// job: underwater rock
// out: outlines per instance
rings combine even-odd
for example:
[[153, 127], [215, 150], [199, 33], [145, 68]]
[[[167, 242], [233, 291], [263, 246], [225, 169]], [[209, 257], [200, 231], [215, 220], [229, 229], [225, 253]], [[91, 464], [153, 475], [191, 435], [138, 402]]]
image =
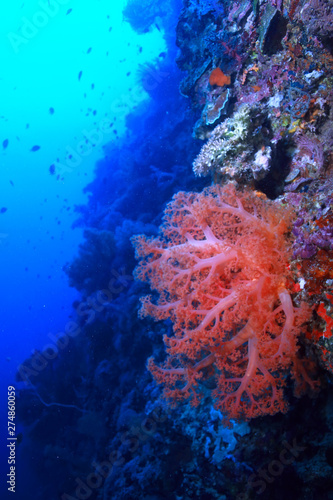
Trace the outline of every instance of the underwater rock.
[[260, 48], [263, 53], [268, 55], [272, 55], [283, 48], [281, 43], [282, 39], [285, 35], [287, 30], [287, 20], [282, 16], [281, 12], [270, 3], [268, 3], [265, 9], [265, 11], [262, 17], [259, 29], [259, 36]]
[[70, 286], [74, 287], [83, 292], [89, 295], [95, 291], [105, 289], [110, 278], [111, 266], [115, 253], [115, 242], [113, 233], [106, 231], [99, 231], [95, 229], [86, 229], [83, 234], [85, 241], [79, 247], [79, 255], [71, 263], [66, 265], [64, 269], [69, 278]]

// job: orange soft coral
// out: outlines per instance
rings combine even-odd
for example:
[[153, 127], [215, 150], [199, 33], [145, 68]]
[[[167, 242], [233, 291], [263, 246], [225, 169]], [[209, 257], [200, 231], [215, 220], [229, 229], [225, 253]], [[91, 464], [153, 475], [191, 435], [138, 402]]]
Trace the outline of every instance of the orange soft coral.
[[231, 81], [231, 80], [230, 76], [224, 74], [221, 69], [218, 67], [214, 69], [213, 69], [211, 73], [210, 72], [209, 82], [211, 86], [217, 85], [222, 87], [226, 85], [230, 85]]
[[289, 252], [286, 237], [291, 217], [290, 211], [250, 192], [240, 192], [230, 185], [224, 188], [217, 186], [209, 188], [200, 193], [178, 193], [167, 207], [160, 238], [150, 239], [143, 236], [134, 237], [134, 242], [140, 263], [136, 270], [136, 278], [148, 282], [157, 296], [157, 302], [150, 296], [142, 299], [141, 316], [149, 315], [158, 320], [171, 318], [174, 325], [174, 336], [164, 338], [169, 356], [161, 367], [150, 358], [148, 366], [156, 380], [164, 384], [166, 396], [175, 401], [189, 398], [196, 405], [204, 392], [214, 383], [215, 406], [225, 412], [227, 418], [249, 418], [286, 411], [287, 405], [283, 395], [286, 371], [296, 368], [297, 340], [301, 324], [308, 318], [308, 309], [304, 304], [299, 308], [295, 308], [287, 288], [290, 278], [288, 268]]

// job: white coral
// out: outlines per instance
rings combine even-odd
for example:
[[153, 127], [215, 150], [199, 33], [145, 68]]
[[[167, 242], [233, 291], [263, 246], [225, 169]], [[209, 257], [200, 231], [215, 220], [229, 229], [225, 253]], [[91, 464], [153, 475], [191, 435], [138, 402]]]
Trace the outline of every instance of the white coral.
[[202, 148], [198, 156], [193, 163], [193, 170], [197, 176], [207, 176], [209, 172], [223, 168], [223, 164], [229, 157], [233, 157], [243, 151], [249, 128], [249, 118], [250, 110], [249, 106], [245, 105], [235, 112], [233, 118], [229, 118], [214, 128], [208, 141]]

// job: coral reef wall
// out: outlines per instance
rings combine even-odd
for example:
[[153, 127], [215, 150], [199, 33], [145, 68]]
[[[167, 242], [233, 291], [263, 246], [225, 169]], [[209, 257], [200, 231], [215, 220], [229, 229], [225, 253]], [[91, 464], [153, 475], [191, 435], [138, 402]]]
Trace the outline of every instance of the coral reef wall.
[[[332, 163], [333, 125], [333, 6], [330, 0], [256, 0], [252, 1], [184, 0], [181, 10], [177, 2], [129, 1], [123, 15], [142, 34], [156, 24], [165, 31], [168, 51], [155, 62], [140, 69], [138, 76], [150, 99], [127, 118], [127, 136], [105, 148], [105, 157], [97, 163], [95, 180], [85, 188], [90, 202], [79, 208], [77, 224], [85, 228], [85, 239], [74, 261], [64, 266], [70, 282], [82, 294], [65, 329], [53, 340], [57, 350], [36, 352], [19, 367], [18, 378], [22, 386], [17, 412], [24, 427], [21, 452], [36, 480], [31, 499], [159, 500], [164, 499], [277, 499], [328, 500], [333, 498], [333, 416], [332, 383], [333, 361], [333, 196]], [[156, 380], [164, 383], [164, 394], [178, 403], [170, 406], [145, 365], [152, 355], [149, 367]], [[140, 266], [133, 277], [136, 262], [131, 237], [146, 234], [135, 239]], [[140, 297], [145, 296], [141, 312], [145, 319], [139, 319]], [[214, 313], [205, 324], [202, 311]], [[195, 402], [195, 408], [187, 400], [200, 393]], [[159, 232], [164, 209], [167, 219]], [[31, 448], [38, 459], [31, 460]]]

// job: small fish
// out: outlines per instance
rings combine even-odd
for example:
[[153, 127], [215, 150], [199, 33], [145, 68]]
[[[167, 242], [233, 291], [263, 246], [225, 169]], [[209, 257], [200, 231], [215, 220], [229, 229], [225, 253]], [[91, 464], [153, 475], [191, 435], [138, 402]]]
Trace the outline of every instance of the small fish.
[[67, 10], [66, 15], [69, 15], [72, 11], [74, 9], [71, 8]]
[[5, 139], [2, 144], [3, 145], [3, 149], [6, 149], [8, 147], [9, 141], [8, 139]]
[[92, 51], [92, 47], [89, 47], [87, 51], [87, 55], [88, 54]]
[[49, 112], [52, 116], [54, 113], [54, 108], [52, 107], [49, 108]]
[[7, 210], [7, 208], [6, 207], [2, 207], [0, 211], [1, 214], [6, 212]]
[[95, 85], [93, 82], [91, 85], [91, 86], [92, 91], [95, 87]]
[[78, 75], [78, 79], [80, 82], [80, 80], [82, 76], [82, 70], [81, 70]]
[[12, 186], [14, 187], [14, 184], [12, 180], [9, 181]]
[[26, 125], [26, 129], [27, 129], [31, 126], [30, 125], [28, 122]]
[[34, 145], [30, 150], [31, 152], [35, 152], [39, 150], [40, 148], [40, 146], [38, 145]]
[[49, 171], [52, 176], [53, 175], [55, 174], [55, 166], [53, 163], [51, 166], [50, 164]]

